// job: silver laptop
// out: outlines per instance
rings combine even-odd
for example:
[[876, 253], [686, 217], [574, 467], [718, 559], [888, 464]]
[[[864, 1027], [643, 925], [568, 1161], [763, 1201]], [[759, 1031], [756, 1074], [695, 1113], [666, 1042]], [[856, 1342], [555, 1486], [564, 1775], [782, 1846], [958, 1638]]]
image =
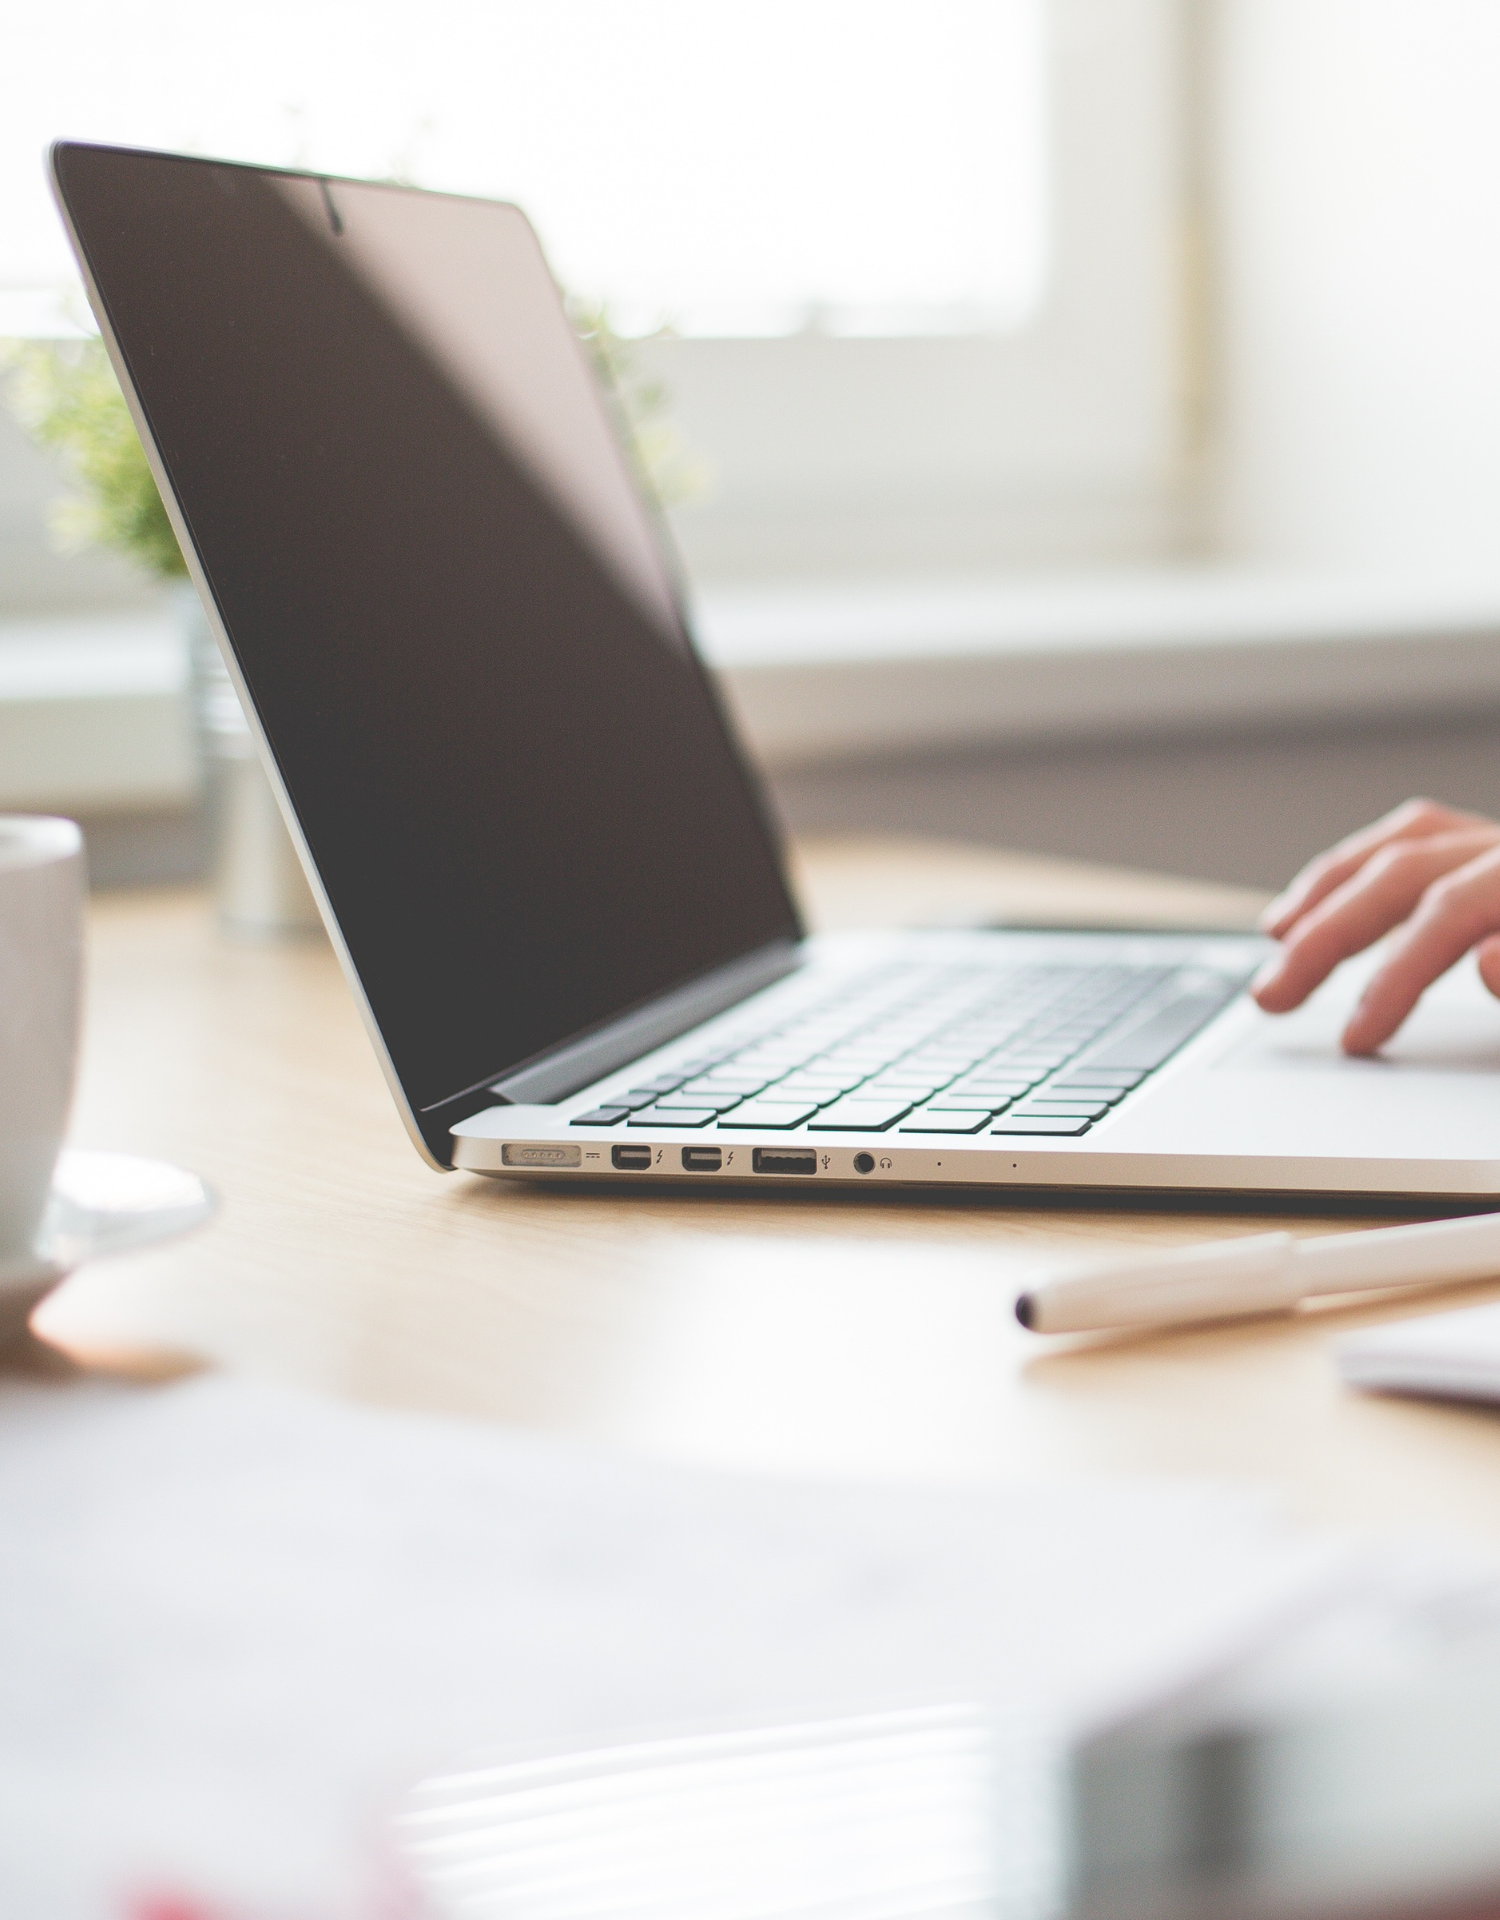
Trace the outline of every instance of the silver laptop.
[[528, 223], [511, 205], [161, 154], [63, 142], [53, 152], [54, 183], [101, 326], [323, 912], [414, 1142], [431, 1164], [529, 1180], [1244, 1191], [1490, 1198], [1500, 1194], [1500, 1015], [1467, 973], [1444, 982], [1381, 1061], [1341, 1060], [1335, 1038], [1353, 986], [1336, 982], [1300, 1016], [1271, 1023], [1243, 995], [1263, 948], [1249, 936], [966, 931], [804, 938], [762, 794], [691, 643], [669, 553]]

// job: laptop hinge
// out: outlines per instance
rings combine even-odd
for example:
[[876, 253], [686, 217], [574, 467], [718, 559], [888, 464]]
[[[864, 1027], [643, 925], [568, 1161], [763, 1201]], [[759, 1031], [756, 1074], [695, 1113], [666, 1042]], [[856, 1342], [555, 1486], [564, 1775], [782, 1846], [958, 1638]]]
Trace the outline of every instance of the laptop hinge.
[[583, 1038], [563, 1045], [488, 1086], [489, 1095], [506, 1104], [549, 1104], [565, 1098], [607, 1074], [675, 1038], [789, 974], [802, 964], [802, 947], [797, 941], [780, 940], [727, 964], [628, 1013]]

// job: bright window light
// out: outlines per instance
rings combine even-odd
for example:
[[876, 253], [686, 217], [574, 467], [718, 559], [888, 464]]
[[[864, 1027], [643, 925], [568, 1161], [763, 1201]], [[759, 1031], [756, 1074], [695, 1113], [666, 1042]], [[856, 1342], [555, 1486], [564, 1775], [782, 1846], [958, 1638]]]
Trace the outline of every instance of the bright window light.
[[231, 7], [221, 0], [71, 0], [67, 6], [18, 8], [8, 23], [0, 118], [0, 331], [33, 330], [73, 273], [41, 171], [44, 146], [57, 135], [184, 149], [515, 199], [536, 221], [558, 276], [580, 296], [605, 300], [623, 332], [669, 324], [685, 334], [768, 335], [805, 330], [884, 335], [1015, 329], [1034, 312], [1044, 292], [1047, 248], [1044, 0], [530, 0], [424, 0], [418, 5], [276, 0]]

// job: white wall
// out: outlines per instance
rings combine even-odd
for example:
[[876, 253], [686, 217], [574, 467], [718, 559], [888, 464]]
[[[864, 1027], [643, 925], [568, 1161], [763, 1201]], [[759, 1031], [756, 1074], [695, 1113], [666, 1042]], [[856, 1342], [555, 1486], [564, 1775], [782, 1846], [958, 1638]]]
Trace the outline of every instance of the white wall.
[[1220, 540], [1230, 554], [1257, 559], [1500, 576], [1500, 6], [1493, 0], [1216, 0], [1211, 116], [1216, 138], [1219, 376], [1222, 416]]

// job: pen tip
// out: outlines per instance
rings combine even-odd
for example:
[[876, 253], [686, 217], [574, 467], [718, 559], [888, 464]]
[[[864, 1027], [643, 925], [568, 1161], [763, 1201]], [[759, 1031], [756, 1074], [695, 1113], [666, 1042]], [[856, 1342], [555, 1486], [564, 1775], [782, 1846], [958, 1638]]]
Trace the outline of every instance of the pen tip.
[[1017, 1299], [1015, 1305], [1015, 1317], [1023, 1328], [1032, 1331], [1034, 1318], [1034, 1309], [1032, 1296], [1028, 1293], [1022, 1293]]

